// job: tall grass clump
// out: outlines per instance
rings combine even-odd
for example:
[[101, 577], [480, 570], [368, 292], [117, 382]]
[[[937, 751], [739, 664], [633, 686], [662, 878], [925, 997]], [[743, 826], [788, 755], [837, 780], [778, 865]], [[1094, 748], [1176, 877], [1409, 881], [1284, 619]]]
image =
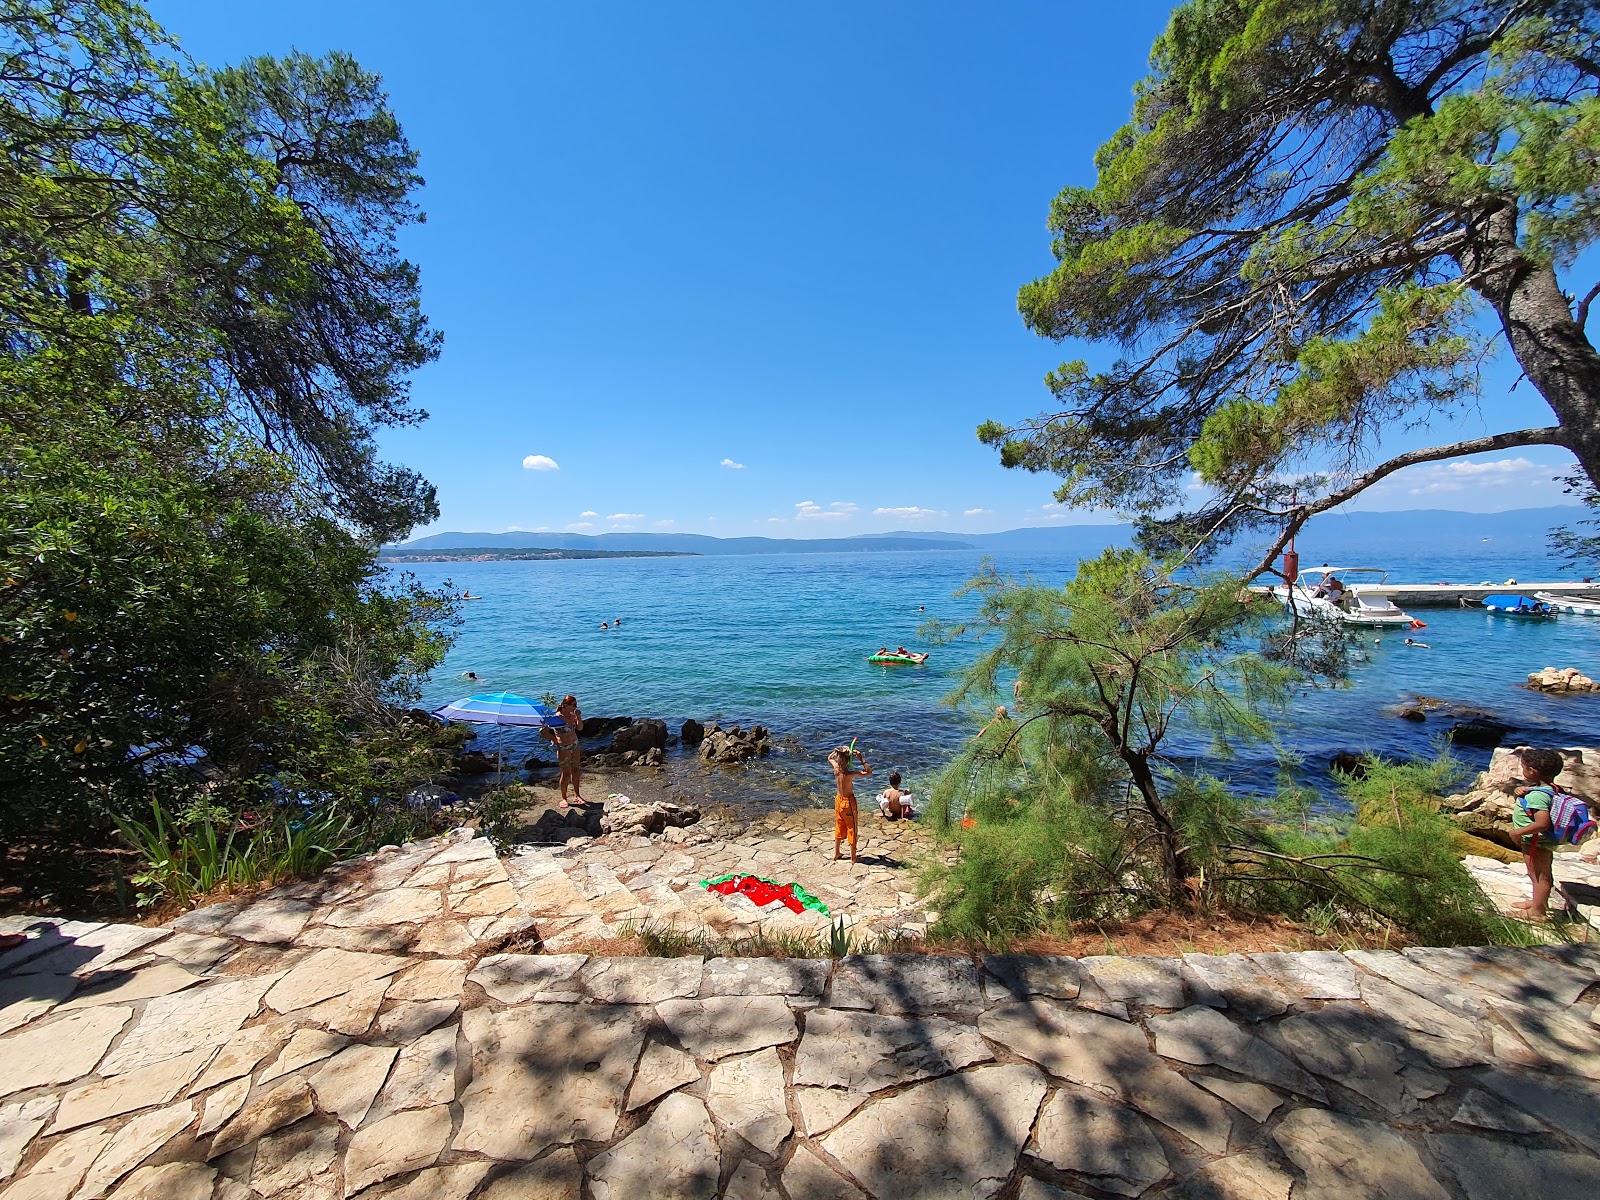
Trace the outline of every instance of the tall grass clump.
[[1063, 589], [1012, 583], [987, 570], [970, 586], [982, 598], [979, 620], [946, 631], [947, 637], [979, 632], [996, 638], [966, 675], [952, 701], [994, 700], [1003, 676], [1015, 672], [1023, 682], [1016, 712], [996, 717], [956, 755], [930, 790], [929, 822], [960, 847], [958, 856], [926, 867], [921, 883], [941, 917], [929, 935], [991, 943], [1166, 910], [1226, 912], [1312, 920], [1322, 932], [1361, 941], [1388, 940], [1453, 944], [1528, 941], [1528, 929], [1499, 916], [1456, 856], [1454, 827], [1436, 811], [1436, 798], [1458, 768], [1451, 762], [1389, 766], [1368, 762], [1365, 778], [1345, 780], [1353, 811], [1347, 819], [1309, 818], [1304, 794], [1290, 786], [1281, 797], [1251, 797], [1163, 750], [1174, 727], [1211, 736], [1211, 760], [1222, 762], [1240, 742], [1273, 743], [1271, 716], [1306, 679], [1284, 642], [1322, 632], [1295, 632], [1275, 607], [1253, 602], [1236, 581], [1181, 578], [1136, 551], [1107, 551]]
[[265, 813], [237, 815], [218, 805], [192, 804], [173, 813], [158, 799], [151, 799], [149, 821], [122, 816], [116, 819], [120, 834], [142, 862], [129, 879], [139, 908], [173, 904], [187, 907], [213, 894], [314, 875], [337, 860], [413, 834], [414, 822], [395, 812], [371, 812], [362, 820], [337, 806], [316, 810], [297, 805], [282, 806]]

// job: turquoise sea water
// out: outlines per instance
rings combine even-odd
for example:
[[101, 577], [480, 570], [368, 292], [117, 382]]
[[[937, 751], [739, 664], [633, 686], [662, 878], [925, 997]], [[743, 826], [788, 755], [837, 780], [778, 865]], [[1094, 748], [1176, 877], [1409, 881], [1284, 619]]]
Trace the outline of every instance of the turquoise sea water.
[[[856, 735], [880, 772], [899, 767], [912, 779], [936, 765], [983, 719], [942, 703], [976, 646], [937, 646], [923, 668], [874, 666], [863, 660], [881, 645], [930, 649], [917, 632], [928, 618], [957, 619], [973, 611], [973, 600], [952, 596], [980, 565], [976, 551], [931, 551], [847, 554], [418, 564], [408, 569], [428, 586], [446, 583], [484, 598], [466, 604], [457, 644], [426, 690], [430, 709], [475, 691], [576, 692], [586, 715], [660, 716], [675, 728], [683, 717], [768, 726], [776, 737], [793, 739], [784, 752], [746, 774], [752, 797], [770, 796], [769, 783], [821, 780], [826, 749]], [[1518, 623], [1471, 610], [1421, 609], [1429, 650], [1404, 647], [1402, 633], [1386, 633], [1355, 668], [1349, 688], [1306, 690], [1280, 721], [1284, 748], [1303, 759], [1302, 777], [1326, 790], [1328, 756], [1343, 750], [1401, 755], [1427, 752], [1447, 723], [1436, 719], [1420, 724], [1385, 716], [1384, 709], [1414, 692], [1475, 705], [1518, 727], [1515, 739], [1557, 745], [1600, 745], [1600, 698], [1547, 698], [1518, 686], [1529, 672], [1550, 665], [1600, 673], [1600, 619], [1564, 616], [1548, 623]], [[1561, 577], [1536, 546], [1519, 554], [1501, 548], [1478, 557], [1385, 562], [1395, 582], [1551, 580]], [[1247, 746], [1234, 758], [1207, 767], [1248, 787], [1270, 788], [1278, 765], [1275, 749]], [[996, 555], [1001, 572], [1058, 584], [1071, 575], [1076, 558]], [[507, 751], [532, 749], [530, 735], [506, 731]], [[1173, 750], [1205, 757], [1204, 743], [1178, 741]], [[1460, 751], [1471, 765], [1486, 762], [1488, 751]], [[601, 632], [600, 623], [620, 617], [622, 628]], [[481, 684], [458, 677], [475, 670]]]

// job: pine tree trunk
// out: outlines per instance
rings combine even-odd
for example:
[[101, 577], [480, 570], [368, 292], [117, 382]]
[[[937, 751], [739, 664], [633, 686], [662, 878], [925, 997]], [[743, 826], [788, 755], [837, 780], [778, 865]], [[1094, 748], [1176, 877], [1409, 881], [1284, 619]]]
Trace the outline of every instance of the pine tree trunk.
[[1161, 868], [1169, 902], [1175, 906], [1187, 906], [1187, 896], [1183, 884], [1189, 876], [1187, 856], [1182, 849], [1178, 832], [1162, 804], [1153, 774], [1146, 757], [1130, 752], [1123, 755], [1134, 784], [1148, 813], [1156, 827], [1159, 841]]
[[1460, 264], [1474, 290], [1495, 308], [1519, 366], [1552, 409], [1568, 438], [1566, 444], [1589, 479], [1600, 488], [1600, 355], [1581, 328], [1551, 266], [1530, 262], [1516, 241], [1516, 210], [1508, 205], [1481, 218], [1474, 244], [1460, 256]]

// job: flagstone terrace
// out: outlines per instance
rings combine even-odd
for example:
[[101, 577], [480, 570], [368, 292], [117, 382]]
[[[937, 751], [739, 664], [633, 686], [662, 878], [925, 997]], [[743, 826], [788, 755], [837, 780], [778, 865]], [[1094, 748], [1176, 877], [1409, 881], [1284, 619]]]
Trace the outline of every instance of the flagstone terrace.
[[480, 839], [452, 837], [390, 850], [252, 900], [197, 910], [162, 928], [12, 918], [0, 925], [30, 939], [0, 956], [0, 1198], [158, 1200], [384, 1197], [406, 1200], [667, 1197], [997, 1197], [1001, 1200], [1134, 1197], [1487, 1200], [1507, 1196], [1592, 1197], [1600, 1186], [1600, 955], [1596, 948], [1318, 952], [1169, 958], [867, 955], [839, 959], [629, 958], [518, 952], [541, 934], [512, 870]]

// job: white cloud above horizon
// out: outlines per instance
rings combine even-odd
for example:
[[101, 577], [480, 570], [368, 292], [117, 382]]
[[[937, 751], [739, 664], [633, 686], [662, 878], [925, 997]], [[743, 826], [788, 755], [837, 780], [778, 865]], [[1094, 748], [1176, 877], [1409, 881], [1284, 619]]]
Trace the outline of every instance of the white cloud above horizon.
[[979, 507], [963, 510], [963, 516], [970, 517], [993, 515], [993, 510]]
[[670, 529], [676, 525], [675, 519], [661, 519], [653, 522], [651, 527], [661, 529]]
[[569, 524], [564, 528], [570, 532], [580, 532], [594, 527], [592, 522], [583, 521]]
[[580, 513], [578, 518], [583, 519], [597, 518], [600, 515], [596, 512], [591, 510], [587, 510]]
[[909, 520], [921, 520], [945, 515], [944, 511], [914, 506], [903, 506], [901, 507], [882, 507], [874, 509], [872, 515], [880, 517], [892, 517]]
[[850, 502], [831, 502], [826, 508], [809, 500], [796, 503], [794, 520], [848, 520], [859, 511], [859, 506]]
[[606, 519], [613, 522], [631, 521], [635, 521], [644, 519], [645, 514], [641, 513], [614, 513], [609, 515]]
[[558, 471], [560, 466], [549, 456], [538, 454], [531, 454], [522, 459], [522, 466], [525, 470], [542, 471]]
[[735, 470], [742, 470], [746, 469], [744, 464], [725, 457], [719, 465], [725, 468]]

